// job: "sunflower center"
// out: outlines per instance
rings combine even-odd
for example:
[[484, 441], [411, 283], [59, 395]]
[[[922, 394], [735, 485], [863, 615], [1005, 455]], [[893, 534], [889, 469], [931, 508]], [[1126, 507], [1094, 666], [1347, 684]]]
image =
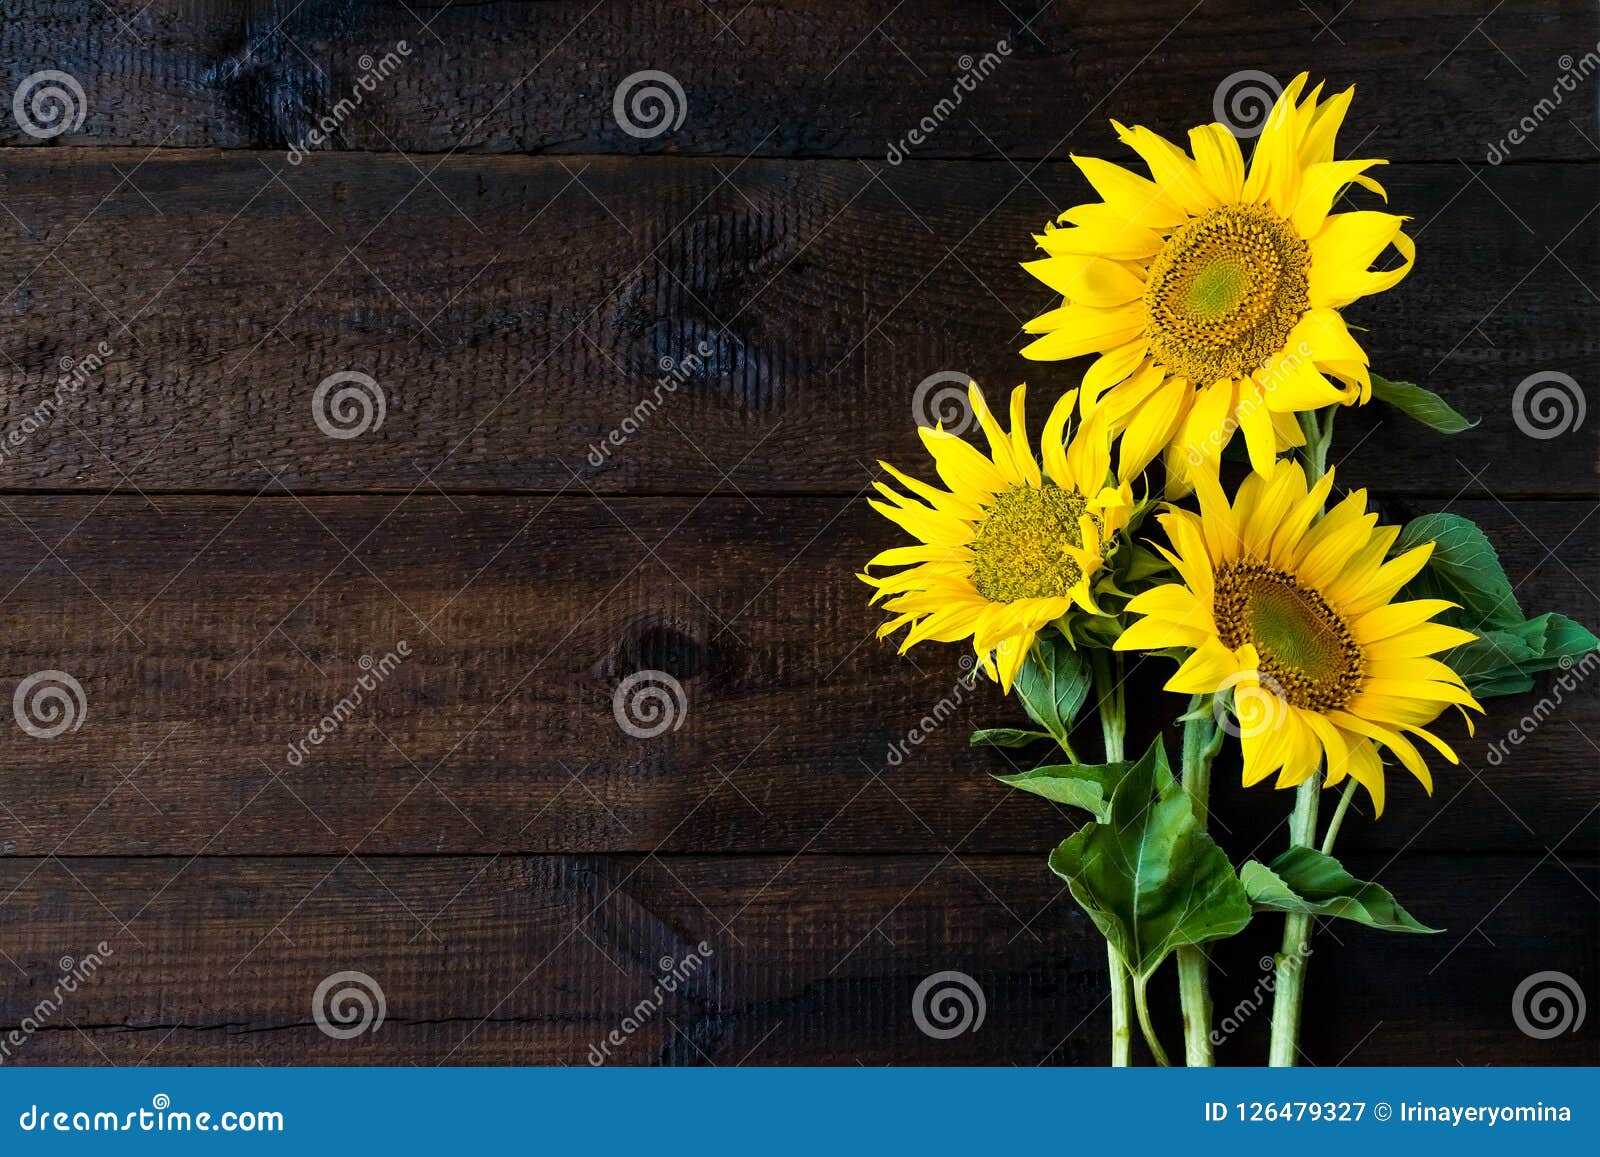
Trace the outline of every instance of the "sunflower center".
[[971, 545], [973, 560], [971, 578], [976, 589], [988, 602], [1009, 603], [1028, 598], [1064, 597], [1083, 575], [1080, 566], [1068, 554], [1066, 548], [1083, 546], [1079, 520], [1087, 508], [1082, 495], [1047, 482], [1042, 487], [1020, 486], [998, 494], [988, 508]]
[[1199, 385], [1243, 377], [1267, 365], [1272, 355], [1283, 349], [1296, 322], [1309, 307], [1308, 286], [1309, 248], [1288, 223], [1260, 205], [1234, 205], [1217, 208], [1174, 230], [1150, 265], [1143, 299], [1148, 317], [1146, 333], [1156, 362]]
[[1213, 607], [1220, 638], [1229, 649], [1251, 643], [1259, 654], [1262, 682], [1295, 707], [1319, 712], [1342, 708], [1361, 685], [1362, 652], [1343, 619], [1318, 592], [1301, 584], [1293, 575], [1247, 559], [1218, 569]]

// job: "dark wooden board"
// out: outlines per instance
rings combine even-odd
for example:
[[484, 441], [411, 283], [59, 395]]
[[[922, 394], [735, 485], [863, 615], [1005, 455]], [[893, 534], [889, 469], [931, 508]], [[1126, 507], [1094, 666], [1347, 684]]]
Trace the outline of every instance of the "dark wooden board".
[[[296, 489], [460, 489], [631, 492], [783, 491], [855, 493], [868, 485], [877, 458], [921, 463], [913, 403], [919, 382], [943, 370], [973, 375], [998, 395], [1025, 377], [1035, 385], [1035, 421], [1087, 363], [1029, 364], [1016, 355], [1019, 324], [1050, 299], [1017, 265], [1031, 255], [1030, 231], [1084, 189], [1072, 167], [1052, 165], [1027, 181], [1012, 166], [946, 162], [875, 168], [849, 161], [451, 158], [430, 175], [403, 157], [324, 155], [295, 168], [260, 155], [34, 150], [0, 156], [0, 195], [20, 226], [0, 230], [0, 266], [15, 272], [0, 339], [6, 425], [23, 427], [63, 372], [108, 342], [111, 359], [0, 460], [0, 488], [259, 490], [270, 468]], [[1481, 172], [1454, 165], [1398, 166], [1387, 173], [1393, 206], [1419, 217], [1420, 267], [1397, 291], [1351, 310], [1380, 371], [1434, 387], [1483, 424], [1451, 439], [1373, 409], [1342, 422], [1340, 452], [1367, 485], [1436, 496], [1594, 494], [1595, 421], [1544, 441], [1522, 435], [1512, 413], [1515, 386], [1536, 371], [1594, 380], [1598, 300], [1581, 279], [1597, 253], [1596, 167], [1534, 164]], [[352, 440], [328, 438], [312, 419], [317, 384], [340, 370], [371, 374], [386, 397], [383, 423]]]
[[[683, 964], [704, 940], [712, 951], [612, 1055], [616, 1064], [1105, 1063], [1104, 955], [1097, 933], [1038, 857], [604, 857], [535, 858], [0, 860], [0, 973], [0, 1030], [20, 1026], [55, 983], [64, 955], [80, 962], [104, 940], [103, 965], [6, 1062], [115, 1064], [588, 1063], [589, 1051], [653, 993], [663, 958]], [[1599, 941], [1593, 860], [1482, 856], [1463, 859], [1412, 853], [1394, 863], [1353, 861], [1381, 875], [1418, 912], [1450, 929], [1438, 937], [1383, 935], [1346, 924], [1324, 927], [1314, 940], [1305, 1049], [1314, 1064], [1594, 1064], [1600, 1035], [1593, 1025], [1546, 1041], [1524, 1036], [1511, 1017], [1511, 992], [1530, 971], [1559, 968], [1592, 987]], [[313, 995], [324, 978], [350, 969], [366, 973], [385, 994], [384, 1024], [351, 1040], [329, 1039], [312, 1022]], [[912, 996], [928, 975], [964, 971], [984, 992], [985, 1018], [977, 1030], [937, 1041], [916, 1028]], [[1218, 956], [1217, 1006], [1230, 1011], [1256, 991], [1280, 922], [1265, 917]], [[1256, 1012], [1221, 1047], [1226, 1063], [1260, 1063], [1267, 1016]], [[1171, 966], [1153, 985], [1169, 1047], [1177, 1045]], [[1558, 931], [1547, 918], [1567, 911]]]
[[[827, 0], [607, 3], [353, 4], [330, 0], [159, 0], [145, 4], [72, 0], [7, 18], [0, 42], [14, 77], [56, 68], [80, 78], [87, 114], [65, 143], [287, 148], [333, 116], [331, 147], [410, 152], [641, 152], [881, 157], [927, 117], [936, 125], [917, 156], [1036, 157], [1099, 146], [1111, 116], [1179, 132], [1211, 117], [1218, 84], [1241, 70], [1266, 70], [1282, 82], [1298, 67], [1314, 67], [1338, 87], [1357, 83], [1361, 102], [1350, 127], [1372, 153], [1404, 159], [1479, 159], [1557, 89], [1557, 79], [1600, 35], [1594, 9], [1578, 0], [1520, 0], [1495, 6], [1456, 0], [1309, 5], [1173, 0], [1128, 5], [996, 4], [968, 0], [866, 5]], [[676, 131], [653, 137], [629, 136], [612, 116], [613, 94], [626, 77], [641, 70], [666, 70], [681, 84], [684, 116]], [[1591, 158], [1583, 100], [1565, 92], [1565, 104], [1543, 114], [1513, 159]], [[410, 51], [367, 92], [356, 83], [402, 40]], [[8, 118], [0, 122], [0, 145], [37, 145]], [[1012, 50], [995, 65], [977, 63], [1003, 40]], [[333, 110], [359, 90], [362, 103], [348, 116]], [[975, 72], [984, 78], [963, 91], [958, 81]]]
[[[882, 619], [851, 572], [898, 533], [857, 499], [474, 499], [465, 508], [442, 496], [299, 499], [276, 488], [257, 498], [9, 497], [0, 511], [0, 588], [9, 622], [4, 691], [35, 670], [66, 670], [83, 685], [88, 710], [80, 729], [37, 741], [13, 727], [0, 752], [0, 829], [15, 851], [31, 854], [342, 852], [409, 854], [499, 851], [845, 852], [988, 850], [1044, 853], [1077, 822], [988, 778], [1014, 767], [1004, 756], [966, 746], [973, 727], [1023, 721], [991, 683], [962, 688], [957, 647], [919, 647], [905, 660], [871, 634]], [[1435, 800], [1396, 770], [1392, 812], [1379, 825], [1350, 825], [1357, 846], [1535, 850], [1600, 831], [1596, 818], [1572, 832], [1593, 801], [1600, 706], [1589, 680], [1498, 765], [1488, 750], [1540, 696], [1500, 702], [1472, 740], [1456, 718], [1441, 722], [1467, 767], [1441, 770]], [[1452, 508], [1482, 522], [1499, 544], [1526, 607], [1600, 620], [1592, 592], [1600, 532], [1591, 504], [1459, 502]], [[613, 709], [616, 687], [636, 670], [662, 670], [680, 682], [686, 709], [679, 728], [646, 740], [623, 733]], [[1271, 837], [1289, 809], [1287, 795], [1233, 788], [1221, 814], [1239, 856]], [[356, 688], [362, 656], [377, 660], [404, 639], [413, 651], [324, 742], [289, 764], [289, 749]], [[1157, 691], [1171, 664], [1151, 659], [1135, 685], [1142, 742], [1154, 720], [1181, 715], [1183, 699]], [[1014, 752], [1024, 767], [1049, 755]]]

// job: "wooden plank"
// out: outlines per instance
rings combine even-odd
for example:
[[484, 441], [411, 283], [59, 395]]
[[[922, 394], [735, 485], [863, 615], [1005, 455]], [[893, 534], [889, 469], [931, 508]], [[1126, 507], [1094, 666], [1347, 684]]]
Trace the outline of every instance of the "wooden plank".
[[[95, 972], [6, 1057], [6, 1064], [581, 1063], [646, 1000], [660, 1000], [608, 1054], [612, 1064], [1106, 1063], [1103, 951], [1095, 930], [1038, 858], [810, 857], [229, 859], [0, 860], [1, 1030], [20, 1028], [52, 992], [67, 956], [76, 966], [105, 942]], [[1599, 938], [1593, 860], [1408, 855], [1391, 865], [1357, 862], [1450, 932], [1434, 937], [1385, 936], [1346, 925], [1321, 929], [1315, 941], [1305, 1049], [1315, 1063], [1595, 1063], [1592, 1031], [1535, 1041], [1515, 1028], [1510, 995], [1531, 970], [1561, 969], [1592, 991]], [[384, 993], [383, 1025], [349, 1040], [330, 1039], [312, 1020], [313, 994], [328, 976], [361, 971]], [[946, 970], [966, 973], [983, 993], [985, 1016], [978, 1028], [941, 1041], [923, 1034], [911, 1013], [918, 984]], [[1280, 933], [1267, 917], [1220, 951], [1216, 1003], [1229, 1013], [1260, 990], [1260, 958]], [[1267, 1014], [1242, 1014], [1220, 1052], [1224, 1063], [1260, 1063]], [[1156, 981], [1159, 1022], [1171, 1038], [1177, 1022], [1170, 970]], [[675, 992], [655, 993], [666, 959], [687, 977]]]
[[[259, 491], [270, 468], [296, 489], [856, 492], [868, 485], [875, 460], [923, 461], [914, 426], [919, 383], [942, 371], [973, 375], [996, 393], [1025, 378], [1034, 384], [1036, 429], [1050, 400], [1077, 383], [1085, 362], [1033, 364], [1016, 356], [1020, 321], [1049, 305], [1049, 293], [1020, 270], [1039, 222], [1084, 191], [1075, 168], [1051, 165], [1026, 181], [1011, 166], [941, 163], [873, 169], [853, 162], [452, 158], [427, 172], [402, 157], [321, 155], [294, 169], [260, 156], [21, 149], [0, 157], [4, 203], [15, 219], [0, 234], [0, 263], [19, 271], [0, 341], [4, 429], [0, 487]], [[1394, 206], [1419, 217], [1420, 267], [1397, 291], [1351, 310], [1378, 369], [1437, 388], [1483, 425], [1450, 439], [1376, 412], [1340, 423], [1352, 470], [1371, 486], [1429, 494], [1593, 495], [1594, 421], [1543, 441], [1522, 434], [1512, 409], [1517, 384], [1537, 372], [1593, 381], [1597, 306], [1581, 279], [1599, 230], [1591, 167], [1519, 165], [1481, 173], [1453, 166], [1397, 166], [1387, 174]], [[385, 397], [383, 418], [354, 439], [328, 437], [312, 412], [317, 385], [338, 372], [370, 374]]]
[[[895, 535], [863, 502], [832, 499], [473, 499], [467, 507], [441, 496], [300, 499], [277, 490], [259, 498], [161, 497], [159, 512], [137, 496], [7, 498], [0, 510], [0, 583], [8, 624], [6, 695], [32, 672], [67, 671], [82, 685], [87, 707], [79, 729], [37, 741], [17, 730], [0, 752], [0, 839], [23, 854], [444, 853], [519, 851], [1045, 851], [1077, 822], [1036, 798], [1002, 790], [986, 773], [1015, 769], [1005, 755], [967, 747], [973, 727], [1023, 721], [990, 683], [964, 688], [956, 648], [920, 648], [905, 660], [870, 636], [880, 620], [851, 571]], [[1442, 731], [1463, 750], [1465, 770], [1441, 769], [1433, 803], [1398, 770], [1384, 822], [1348, 825], [1353, 846], [1540, 850], [1569, 837], [1591, 800], [1600, 702], [1588, 680], [1498, 764], [1487, 753], [1539, 696], [1500, 702], [1472, 740], [1454, 719]], [[1485, 523], [1528, 606], [1600, 621], [1588, 582], [1600, 553], [1600, 523], [1587, 503], [1456, 503], [1453, 508]], [[643, 669], [677, 679], [684, 707], [676, 729], [641, 738], [618, 726], [617, 689]], [[1219, 787], [1220, 819], [1241, 854], [1273, 836], [1289, 807], [1285, 795]], [[1141, 743], [1156, 722], [1182, 714], [1182, 698], [1157, 692], [1171, 665], [1151, 658], [1134, 686]], [[361, 665], [396, 651], [403, 639], [412, 651], [380, 680]]]
[[[1406, 159], [1477, 159], [1532, 117], [1513, 159], [1592, 158], [1578, 98], [1558, 83], [1582, 79], [1571, 60], [1600, 36], [1593, 9], [1579, 0], [1515, 0], [1492, 9], [1457, 0], [1313, 10], [1295, 5], [1177, 0], [1109, 5], [976, 6], [956, 0], [881, 7], [812, 0], [753, 5], [740, 2], [596, 4], [590, 0], [431, 6], [350, 5], [331, 0], [160, 0], [140, 6], [71, 1], [10, 14], [0, 37], [15, 80], [41, 69], [66, 70], [84, 89], [85, 116], [63, 142], [285, 149], [321, 129], [329, 147], [416, 152], [655, 152], [883, 157], [893, 142], [918, 156], [1039, 157], [1102, 144], [1109, 116], [1180, 132], [1213, 116], [1220, 82], [1238, 71], [1266, 69], [1285, 81], [1288, 61], [1313, 60], [1336, 87], [1357, 83], [1361, 99], [1350, 130], [1375, 155]], [[676, 130], [629, 135], [612, 113], [614, 94], [625, 78], [641, 70], [666, 70], [683, 91]], [[0, 123], [0, 145], [41, 143], [9, 118]], [[929, 118], [925, 142], [906, 138]]]

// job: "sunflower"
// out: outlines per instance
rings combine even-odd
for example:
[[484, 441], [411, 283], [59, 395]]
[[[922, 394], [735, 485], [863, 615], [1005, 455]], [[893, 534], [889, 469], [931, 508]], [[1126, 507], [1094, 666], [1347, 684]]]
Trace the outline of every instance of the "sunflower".
[[1449, 705], [1482, 710], [1454, 670], [1430, 656], [1475, 638], [1470, 632], [1429, 620], [1455, 604], [1435, 599], [1391, 602], [1432, 554], [1432, 542], [1385, 561], [1400, 528], [1376, 525], [1378, 516], [1367, 512], [1365, 491], [1355, 491], [1325, 514], [1320, 514], [1333, 482], [1331, 472], [1309, 487], [1300, 465], [1284, 459], [1268, 477], [1251, 473], [1230, 506], [1212, 472], [1194, 471], [1200, 515], [1176, 509], [1159, 516], [1173, 548], [1165, 553], [1183, 580], [1137, 594], [1126, 609], [1140, 616], [1115, 643], [1117, 649], [1193, 648], [1166, 687], [1193, 695], [1232, 689], [1238, 711], [1246, 787], [1277, 771], [1279, 788], [1308, 780], [1325, 761], [1329, 787], [1351, 775], [1368, 790], [1380, 815], [1386, 797], [1380, 747], [1386, 747], [1432, 793], [1431, 775], [1410, 736], [1419, 737], [1452, 763], [1459, 762], [1450, 747], [1425, 728]]
[[[1354, 89], [1321, 101], [1321, 84], [1301, 99], [1308, 77], [1301, 73], [1280, 94], [1246, 168], [1238, 142], [1222, 124], [1201, 125], [1189, 133], [1192, 156], [1147, 128], [1111, 125], [1149, 167], [1153, 181], [1098, 158], [1072, 157], [1103, 201], [1072, 207], [1035, 239], [1048, 256], [1023, 266], [1064, 298], [1062, 305], [1028, 322], [1026, 332], [1044, 335], [1021, 351], [1035, 361], [1099, 354], [1083, 378], [1080, 404], [1085, 417], [1103, 406], [1123, 439], [1118, 470], [1131, 478], [1166, 447], [1168, 470], [1183, 489], [1190, 469], [1216, 460], [1236, 429], [1243, 430], [1253, 468], [1268, 473], [1277, 451], [1304, 443], [1295, 413], [1370, 400], [1368, 357], [1346, 327], [1338, 309], [1397, 284], [1411, 268], [1416, 250], [1398, 215], [1368, 211], [1333, 213], [1331, 209], [1352, 182], [1388, 198], [1366, 171], [1384, 160], [1333, 160], [1335, 139]], [[1402, 260], [1391, 270], [1370, 267], [1392, 245]]]
[[[1132, 509], [1131, 489], [1111, 479], [1109, 432], [1103, 420], [1087, 420], [1069, 440], [1067, 426], [1077, 392], [1066, 393], [1051, 410], [1040, 446], [1043, 470], [1031, 450], [1024, 419], [1026, 386], [1020, 384], [1011, 394], [1009, 434], [995, 420], [976, 385], [969, 387], [970, 405], [988, 440], [988, 455], [941, 426], [919, 431], [946, 490], [912, 478], [887, 463], [879, 463], [909, 494], [875, 482], [883, 500], [870, 500], [873, 508], [917, 538], [919, 544], [889, 548], [875, 556], [858, 577], [877, 590], [872, 598], [895, 616], [877, 631], [880, 639], [909, 624], [900, 653], [922, 641], [954, 642], [970, 637], [981, 664], [1008, 692], [1039, 630], [1076, 608], [1098, 615], [1092, 583], [1109, 554], [1108, 541], [1126, 525]], [[872, 568], [904, 567], [892, 573], [874, 577]]]

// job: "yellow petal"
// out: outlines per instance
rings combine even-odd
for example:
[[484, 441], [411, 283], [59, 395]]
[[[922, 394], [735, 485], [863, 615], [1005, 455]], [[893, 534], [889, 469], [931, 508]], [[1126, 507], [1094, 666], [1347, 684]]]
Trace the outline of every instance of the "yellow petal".
[[1155, 132], [1141, 126], [1126, 127], [1113, 120], [1113, 126], [1121, 140], [1140, 155], [1150, 169], [1154, 181], [1168, 198], [1190, 215], [1199, 216], [1215, 205], [1193, 160], [1180, 149]]
[[1098, 490], [1105, 482], [1110, 469], [1110, 436], [1107, 416], [1102, 409], [1083, 421], [1067, 446], [1065, 454], [1067, 474], [1080, 492], [1089, 493]]
[[1095, 361], [1085, 373], [1082, 382], [1083, 409], [1086, 416], [1094, 410], [1105, 391], [1125, 381], [1140, 368], [1149, 346], [1148, 340], [1142, 336], [1108, 351]]
[[1022, 350], [1023, 356], [1035, 361], [1060, 360], [1109, 350], [1125, 345], [1141, 334], [1143, 329], [1143, 310], [1135, 305], [1103, 309], [1083, 305], [1069, 304], [1030, 320], [1024, 327], [1027, 332], [1047, 334]]
[[1041, 438], [1040, 449], [1045, 472], [1059, 487], [1070, 488], [1072, 481], [1068, 472], [1065, 451], [1066, 427], [1078, 399], [1078, 390], [1068, 390], [1057, 400], [1049, 415]]
[[1213, 692], [1242, 669], [1234, 653], [1214, 638], [1208, 638], [1189, 657], [1164, 686], [1168, 690], [1191, 694], [1203, 694]]
[[1093, 255], [1071, 254], [1058, 257], [1051, 257], [1023, 263], [1024, 269], [1069, 301], [1100, 307], [1119, 305], [1139, 298], [1144, 291], [1145, 281], [1124, 263]]
[[1243, 431], [1252, 468], [1259, 474], [1270, 474], [1276, 461], [1276, 438], [1269, 411], [1262, 403], [1258, 390], [1249, 390], [1243, 400], [1235, 407], [1234, 420]]
[[1350, 623], [1351, 631], [1356, 640], [1364, 645], [1399, 634], [1423, 623], [1442, 611], [1454, 608], [1456, 604], [1440, 599], [1422, 599], [1406, 602], [1388, 604], [1370, 611]]
[[1201, 464], [1214, 468], [1233, 433], [1231, 413], [1234, 407], [1236, 391], [1232, 382], [1218, 382], [1201, 389], [1190, 405], [1178, 446], [1192, 468], [1199, 468]]
[[1433, 552], [1434, 543], [1430, 542], [1413, 549], [1383, 564], [1360, 592], [1345, 602], [1344, 610], [1347, 615], [1360, 615], [1390, 601], [1423, 567]]
[[1025, 478], [1023, 467], [1015, 459], [1012, 453], [1010, 439], [988, 407], [980, 389], [974, 383], [969, 388], [968, 393], [973, 412], [986, 436], [990, 449], [990, 456], [996, 468], [1011, 486], [1022, 484]]
[[1306, 169], [1302, 177], [1299, 195], [1291, 217], [1291, 222], [1300, 237], [1314, 237], [1321, 229], [1332, 207], [1343, 191], [1370, 167], [1388, 163], [1381, 160], [1345, 160], [1313, 164]]
[[947, 487], [970, 503], [984, 503], [1010, 486], [1005, 477], [992, 462], [973, 446], [953, 434], [923, 426], [918, 432], [935, 463], [936, 472]]
[[1035, 238], [1046, 253], [1052, 256], [1067, 254], [1090, 254], [1117, 260], [1144, 260], [1155, 255], [1163, 245], [1161, 234], [1147, 228], [1130, 223], [1120, 218], [1108, 206], [1080, 206], [1067, 212], [1072, 228], [1052, 228]]
[[1214, 201], [1219, 204], [1233, 204], [1240, 200], [1245, 174], [1241, 152], [1236, 138], [1222, 124], [1212, 123], [1191, 129], [1189, 135], [1191, 147], [1202, 182]]
[[1354, 779], [1367, 789], [1373, 801], [1375, 818], [1382, 815], [1385, 802], [1385, 780], [1380, 753], [1370, 739], [1364, 739], [1350, 746], [1345, 767]]
[[1043, 485], [1040, 469], [1033, 455], [1027, 434], [1025, 405], [1026, 383], [1014, 387], [1011, 399], [1010, 412], [1011, 431], [1010, 436], [1012, 457], [1027, 484], [1034, 488]]
[[[1364, 211], [1333, 215], [1327, 218], [1321, 231], [1310, 240], [1311, 264], [1309, 294], [1311, 306], [1340, 308], [1361, 297], [1384, 291], [1396, 284], [1409, 272], [1415, 258], [1415, 246], [1411, 239], [1401, 231], [1405, 218], [1381, 212]], [[1372, 271], [1368, 268], [1391, 243], [1401, 256], [1402, 262], [1390, 271]]]
[[1201, 629], [1154, 618], [1145, 618], [1128, 625], [1113, 643], [1113, 649], [1118, 651], [1141, 650], [1158, 650], [1173, 647], [1198, 647], [1215, 635]]
[[960, 496], [940, 490], [900, 471], [887, 462], [880, 461], [878, 465], [914, 494], [936, 508], [970, 521], [982, 517], [982, 510], [978, 505], [967, 501]]
[[1188, 382], [1179, 377], [1160, 382], [1153, 393], [1134, 410], [1132, 418], [1122, 436], [1119, 451], [1119, 473], [1122, 478], [1136, 478], [1173, 438], [1186, 415], [1186, 409], [1193, 392]]
[[1374, 661], [1412, 658], [1430, 655], [1474, 641], [1477, 637], [1473, 632], [1442, 624], [1426, 623], [1409, 631], [1370, 644], [1365, 647], [1366, 658]]
[[1174, 202], [1160, 186], [1117, 165], [1098, 158], [1073, 155], [1071, 159], [1106, 203], [1124, 219], [1132, 223], [1151, 228], [1168, 229], [1182, 222], [1186, 215], [1184, 209]]

